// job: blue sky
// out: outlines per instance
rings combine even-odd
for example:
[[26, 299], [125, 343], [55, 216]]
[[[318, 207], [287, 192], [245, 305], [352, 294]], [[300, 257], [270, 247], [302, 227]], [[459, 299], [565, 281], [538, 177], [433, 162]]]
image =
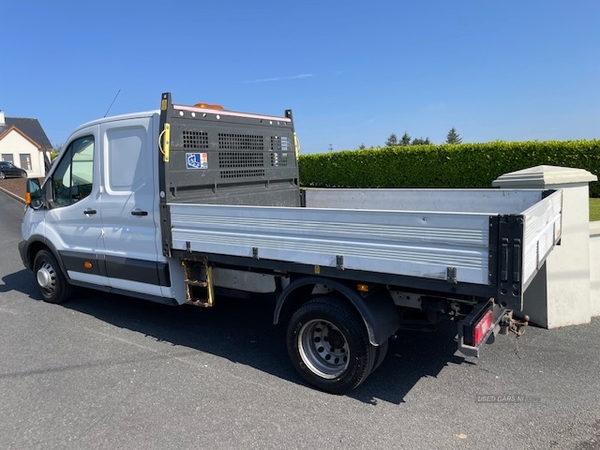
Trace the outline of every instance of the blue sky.
[[0, 0], [0, 35], [3, 39], [0, 63], [0, 107], [8, 117], [37, 117], [54, 145], [64, 143], [74, 127], [103, 115], [120, 89], [110, 115], [159, 108], [160, 93], [170, 91], [176, 104], [218, 103], [231, 110], [283, 115], [285, 109], [292, 108], [302, 154], [355, 149], [361, 145], [382, 146], [391, 133], [430, 138], [435, 143], [443, 142], [449, 129], [454, 126], [465, 142], [589, 139], [600, 138], [600, 3], [596, 0], [547, 1], [427, 0], [400, 1], [306, 0], [294, 2], [284, 1], [114, 1], [90, 2], [80, 1]]

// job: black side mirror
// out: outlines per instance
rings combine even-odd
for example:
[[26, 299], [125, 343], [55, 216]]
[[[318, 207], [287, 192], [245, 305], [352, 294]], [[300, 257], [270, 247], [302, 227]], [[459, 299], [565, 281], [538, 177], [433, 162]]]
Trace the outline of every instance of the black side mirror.
[[43, 204], [43, 198], [42, 191], [39, 179], [34, 178], [27, 179], [25, 200], [27, 205], [34, 209], [39, 209]]

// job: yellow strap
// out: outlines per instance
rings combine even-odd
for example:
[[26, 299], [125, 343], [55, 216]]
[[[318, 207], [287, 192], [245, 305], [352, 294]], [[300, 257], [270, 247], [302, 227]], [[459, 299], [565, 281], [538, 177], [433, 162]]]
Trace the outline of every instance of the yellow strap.
[[295, 154], [296, 160], [298, 159], [300, 148], [300, 146], [298, 138], [296, 132], [294, 132], [294, 142]]
[[158, 141], [159, 149], [163, 157], [163, 162], [169, 162], [170, 148], [170, 124], [165, 122], [163, 131], [159, 134]]

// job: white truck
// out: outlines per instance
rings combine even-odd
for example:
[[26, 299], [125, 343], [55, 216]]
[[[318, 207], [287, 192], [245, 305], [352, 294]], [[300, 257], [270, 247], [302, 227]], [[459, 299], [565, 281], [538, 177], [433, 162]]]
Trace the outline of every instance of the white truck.
[[275, 116], [227, 111], [214, 105], [177, 106], [165, 92], [159, 110], [104, 118], [82, 125], [73, 132], [42, 185], [35, 178], [28, 181], [27, 206], [22, 225], [21, 256], [26, 267], [32, 270], [44, 300], [56, 304], [68, 299], [72, 284], [174, 305], [191, 304], [210, 308], [219, 295], [248, 294], [254, 299], [277, 296], [273, 322], [287, 324], [286, 341], [292, 364], [309, 385], [340, 395], [358, 386], [384, 359], [389, 339], [399, 330], [432, 327], [444, 317], [457, 321], [458, 349], [468, 355], [478, 355], [482, 345], [501, 331], [518, 331], [523, 324], [511, 315], [521, 310], [523, 294], [561, 235], [562, 192], [545, 190], [455, 189], [301, 189], [298, 177], [296, 142], [291, 111]]

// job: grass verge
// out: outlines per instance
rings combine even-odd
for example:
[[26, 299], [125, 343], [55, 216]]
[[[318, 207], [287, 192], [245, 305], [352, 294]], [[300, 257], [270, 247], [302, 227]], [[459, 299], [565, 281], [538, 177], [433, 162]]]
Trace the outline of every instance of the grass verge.
[[589, 203], [589, 207], [590, 221], [600, 221], [600, 198], [590, 198]]

